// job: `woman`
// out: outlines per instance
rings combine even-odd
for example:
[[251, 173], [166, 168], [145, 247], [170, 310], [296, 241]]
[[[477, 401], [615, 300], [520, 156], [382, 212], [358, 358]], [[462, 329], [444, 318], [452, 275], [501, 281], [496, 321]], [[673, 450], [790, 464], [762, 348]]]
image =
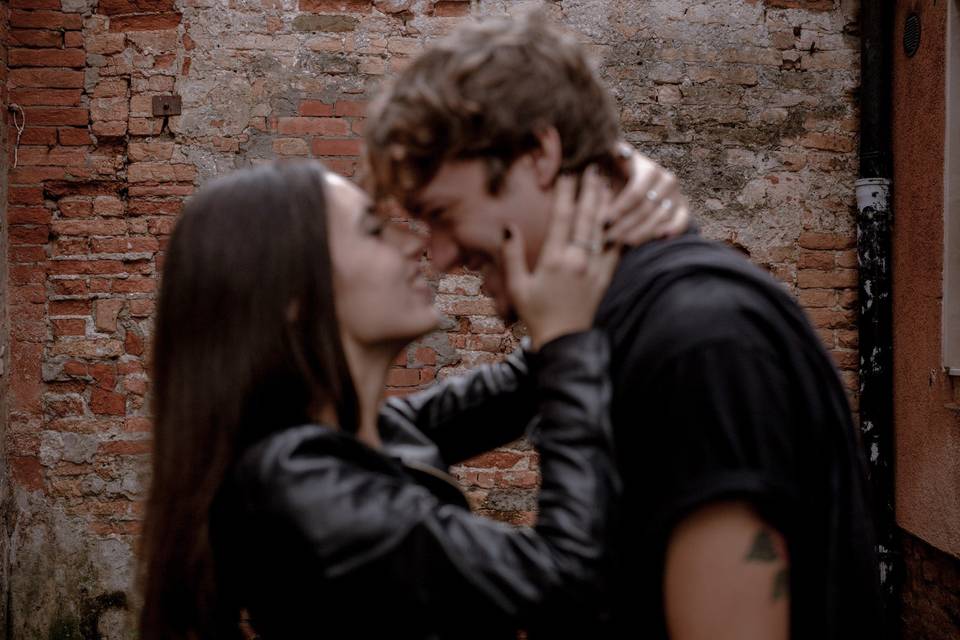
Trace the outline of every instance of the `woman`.
[[[617, 260], [615, 250], [595, 251], [609, 197], [595, 174], [588, 175], [575, 208], [571, 179], [561, 179], [551, 233], [535, 271], [527, 271], [518, 234], [505, 232], [504, 255], [510, 294], [539, 351], [437, 386], [418, 399], [379, 411], [386, 371], [401, 348], [438, 325], [430, 291], [420, 274], [421, 238], [376, 218], [362, 191], [310, 162], [259, 167], [212, 182], [191, 198], [171, 238], [164, 267], [154, 344], [155, 449], [153, 481], [144, 524], [142, 562], [145, 589], [141, 638], [240, 638], [239, 613], [248, 609], [254, 629], [265, 638], [370, 636], [389, 631], [393, 637], [496, 637], [554, 612], [597, 607], [597, 578], [611, 503], [618, 494], [608, 430], [608, 351], [604, 337], [587, 329]], [[472, 515], [461, 493], [443, 474], [437, 448], [423, 432], [448, 430], [451, 411], [464, 420], [482, 420], [491, 407], [476, 400], [533, 385], [537, 388], [537, 407], [514, 407], [517, 420], [541, 413], [535, 440], [541, 455], [542, 483], [537, 527], [522, 531]]]

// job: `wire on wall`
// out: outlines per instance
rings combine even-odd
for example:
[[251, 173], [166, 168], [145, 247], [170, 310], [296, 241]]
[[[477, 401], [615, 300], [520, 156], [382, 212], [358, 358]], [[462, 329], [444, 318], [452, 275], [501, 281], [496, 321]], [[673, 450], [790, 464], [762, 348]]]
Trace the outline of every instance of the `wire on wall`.
[[[25, 126], [25, 112], [19, 104], [13, 103], [9, 105], [9, 109], [13, 114], [13, 122], [17, 132], [17, 139], [14, 148], [14, 161], [13, 166], [15, 169], [18, 165], [18, 154], [20, 142]], [[18, 111], [20, 116], [19, 121], [17, 117]]]

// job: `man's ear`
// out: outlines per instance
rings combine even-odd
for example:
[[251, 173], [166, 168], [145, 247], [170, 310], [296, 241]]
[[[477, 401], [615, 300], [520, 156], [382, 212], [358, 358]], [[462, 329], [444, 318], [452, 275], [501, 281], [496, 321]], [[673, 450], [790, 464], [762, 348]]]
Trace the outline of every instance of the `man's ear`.
[[539, 147], [530, 152], [534, 171], [541, 189], [547, 189], [553, 185], [560, 168], [562, 159], [562, 145], [559, 133], [555, 127], [550, 126], [535, 132], [539, 142]]

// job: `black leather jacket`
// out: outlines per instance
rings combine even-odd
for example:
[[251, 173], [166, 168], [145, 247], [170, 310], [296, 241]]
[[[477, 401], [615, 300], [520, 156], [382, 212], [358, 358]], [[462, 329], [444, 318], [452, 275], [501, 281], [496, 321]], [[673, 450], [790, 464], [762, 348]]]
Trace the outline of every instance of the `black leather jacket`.
[[[560, 620], [574, 612], [585, 616], [602, 607], [602, 573], [612, 504], [619, 492], [610, 437], [609, 349], [606, 336], [597, 330], [562, 337], [544, 346], [536, 356], [515, 354], [505, 361], [438, 384], [424, 392], [386, 403], [379, 422], [385, 451], [373, 450], [351, 436], [323, 425], [305, 425], [280, 431], [245, 452], [215, 513], [212, 535], [218, 554], [220, 585], [250, 611], [252, 625], [263, 638], [515, 638], [515, 629]], [[542, 484], [537, 525], [531, 529], [517, 528], [472, 515], [461, 491], [445, 477], [445, 467], [504, 441], [504, 434], [517, 432], [515, 420], [527, 422], [539, 415], [529, 435], [540, 453]], [[475, 434], [465, 442], [457, 438], [460, 432]]]

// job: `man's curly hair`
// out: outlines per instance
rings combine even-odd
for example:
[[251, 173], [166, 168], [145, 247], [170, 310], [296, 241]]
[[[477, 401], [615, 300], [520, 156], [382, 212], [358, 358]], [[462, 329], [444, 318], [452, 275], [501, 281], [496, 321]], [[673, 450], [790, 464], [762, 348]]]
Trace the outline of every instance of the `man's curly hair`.
[[614, 170], [613, 149], [620, 132], [615, 104], [574, 36], [549, 22], [542, 13], [534, 12], [518, 18], [489, 18], [464, 24], [445, 39], [428, 47], [388, 85], [371, 106], [365, 131], [367, 179], [377, 198], [393, 197], [410, 209], [412, 196], [429, 183], [446, 160], [483, 159], [488, 167], [488, 189], [494, 195], [500, 188], [504, 174], [519, 155], [538, 147], [537, 133], [548, 127], [557, 128], [562, 144], [561, 173], [581, 171], [593, 162]]

